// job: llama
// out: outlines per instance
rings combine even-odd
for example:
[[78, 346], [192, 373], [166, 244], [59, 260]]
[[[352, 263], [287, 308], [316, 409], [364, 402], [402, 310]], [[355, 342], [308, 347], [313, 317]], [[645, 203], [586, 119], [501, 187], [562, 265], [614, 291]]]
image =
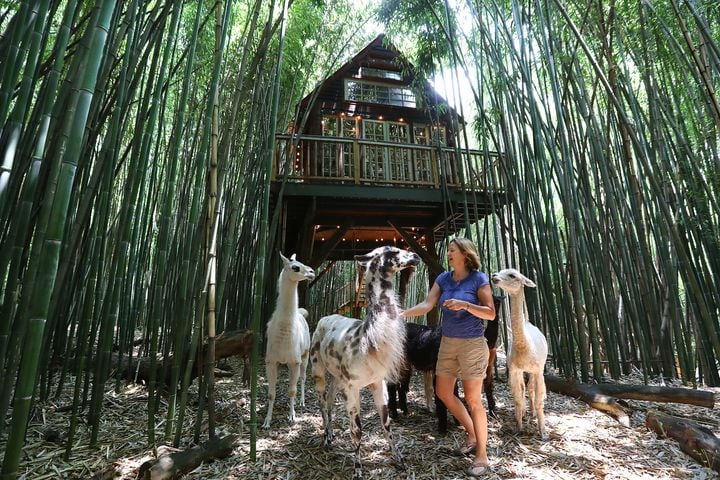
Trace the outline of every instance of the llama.
[[506, 269], [492, 275], [492, 282], [507, 293], [510, 298], [512, 340], [507, 351], [507, 363], [509, 382], [515, 406], [515, 415], [518, 431], [521, 431], [525, 404], [525, 389], [524, 372], [529, 373], [528, 388], [528, 394], [531, 410], [537, 417], [539, 432], [542, 439], [546, 438], [544, 419], [544, 403], [546, 391], [543, 373], [548, 351], [546, 338], [538, 328], [529, 322], [527, 307], [525, 302], [524, 287], [536, 288], [535, 283], [514, 269]]
[[[404, 354], [405, 326], [399, 315], [400, 311], [392, 282], [395, 273], [407, 267], [419, 264], [421, 258], [416, 254], [391, 246], [378, 247], [365, 255], [359, 255], [354, 258], [366, 269], [364, 279], [368, 304], [364, 321], [335, 314], [324, 317], [320, 320], [313, 335], [310, 353], [312, 370], [321, 405], [324, 428], [324, 446], [330, 449], [333, 438], [332, 423], [332, 408], [338, 386], [345, 395], [345, 405], [350, 421], [351, 436], [355, 451], [353, 479], [363, 478], [359, 452], [361, 436], [360, 409], [360, 389], [366, 386], [372, 391], [374, 402], [379, 414], [386, 439], [401, 468], [405, 468], [404, 461], [392, 438], [385, 389], [385, 378], [394, 379], [402, 365]], [[326, 373], [331, 374], [326, 384]]]
[[308, 314], [307, 310], [298, 307], [298, 298], [297, 289], [299, 281], [315, 279], [315, 274], [313, 269], [296, 260], [295, 253], [288, 259], [280, 253], [283, 265], [278, 281], [278, 294], [276, 306], [267, 327], [267, 343], [265, 360], [268, 385], [268, 401], [267, 414], [262, 428], [270, 428], [275, 400], [278, 366], [287, 363], [290, 372], [289, 389], [289, 421], [295, 422], [295, 399], [299, 377], [301, 393], [300, 405], [305, 406], [305, 383], [310, 343], [310, 334], [306, 318]]
[[[405, 364], [400, 374], [398, 383], [388, 383], [389, 407], [391, 418], [397, 418], [397, 410], [398, 404], [403, 413], [408, 414], [407, 397], [412, 368], [424, 373], [425, 395], [428, 410], [436, 414], [438, 421], [438, 433], [447, 433], [447, 409], [443, 402], [433, 393], [433, 385], [434, 373], [441, 340], [441, 329], [413, 323], [407, 323], [406, 345], [405, 352]], [[497, 417], [495, 410], [493, 365], [495, 356], [498, 333], [498, 321], [488, 321], [484, 333], [488, 344], [489, 352], [489, 361], [483, 385], [488, 407], [487, 414], [493, 417]], [[493, 296], [497, 319], [504, 297]]]

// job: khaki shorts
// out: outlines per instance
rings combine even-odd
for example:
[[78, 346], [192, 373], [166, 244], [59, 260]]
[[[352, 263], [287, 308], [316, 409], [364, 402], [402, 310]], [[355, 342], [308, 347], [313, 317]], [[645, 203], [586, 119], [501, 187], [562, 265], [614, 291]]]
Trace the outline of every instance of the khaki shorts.
[[484, 379], [485, 377], [489, 358], [489, 351], [485, 337], [471, 338], [456, 338], [443, 336], [441, 341], [436, 368], [436, 375], [458, 378], [462, 380], [473, 379]]

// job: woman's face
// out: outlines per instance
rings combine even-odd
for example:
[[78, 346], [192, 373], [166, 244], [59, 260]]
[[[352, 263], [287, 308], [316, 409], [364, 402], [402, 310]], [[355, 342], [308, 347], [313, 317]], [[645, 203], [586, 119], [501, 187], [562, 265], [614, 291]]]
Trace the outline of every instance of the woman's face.
[[460, 250], [455, 243], [450, 243], [448, 247], [447, 257], [449, 265], [455, 268], [464, 266], [465, 262], [465, 256]]

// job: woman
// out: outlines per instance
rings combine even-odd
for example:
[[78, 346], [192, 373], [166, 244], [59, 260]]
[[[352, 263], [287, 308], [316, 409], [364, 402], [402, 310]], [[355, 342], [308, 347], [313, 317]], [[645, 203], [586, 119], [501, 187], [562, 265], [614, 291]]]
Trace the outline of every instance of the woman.
[[[495, 309], [488, 275], [479, 271], [480, 262], [476, 247], [472, 241], [464, 238], [456, 238], [449, 243], [447, 256], [451, 271], [439, 275], [424, 301], [402, 312], [403, 318], [424, 315], [439, 303], [442, 309], [442, 338], [436, 368], [436, 394], [445, 404], [454, 417], [460, 422], [467, 432], [467, 437], [460, 449], [460, 454], [468, 454], [475, 450], [475, 459], [466, 472], [471, 476], [481, 476], [489, 466], [487, 454], [487, 417], [481, 398], [483, 382], [488, 362], [488, 347], [484, 335], [484, 325], [482, 319], [495, 320]], [[464, 393], [470, 412], [465, 407], [461, 400], [454, 395], [454, 386], [457, 378], [462, 380]]]

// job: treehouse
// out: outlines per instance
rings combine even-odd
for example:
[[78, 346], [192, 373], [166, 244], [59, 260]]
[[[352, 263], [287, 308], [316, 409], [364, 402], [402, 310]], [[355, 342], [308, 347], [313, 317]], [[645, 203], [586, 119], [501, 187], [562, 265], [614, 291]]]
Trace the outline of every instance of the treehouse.
[[415, 78], [412, 67], [397, 50], [380, 35], [300, 102], [299, 115], [284, 134], [277, 135], [271, 192], [273, 205], [281, 208], [281, 249], [287, 253], [297, 252], [299, 258], [317, 269], [324, 260], [352, 260], [354, 255], [367, 252], [380, 245], [391, 244], [417, 251], [434, 273], [442, 269], [435, 250], [435, 242], [496, 211], [507, 201], [500, 184], [497, 168], [499, 154], [456, 148], [456, 139], [464, 127], [465, 121], [428, 83]]

